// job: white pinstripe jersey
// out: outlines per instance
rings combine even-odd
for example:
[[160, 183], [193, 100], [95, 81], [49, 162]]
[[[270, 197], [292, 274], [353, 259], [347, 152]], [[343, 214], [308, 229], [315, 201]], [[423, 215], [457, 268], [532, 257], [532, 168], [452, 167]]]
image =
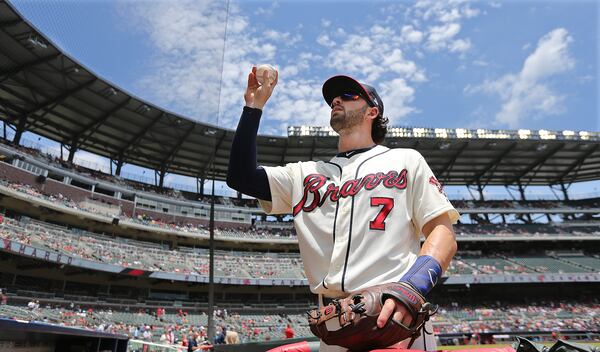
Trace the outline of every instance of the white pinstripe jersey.
[[420, 236], [423, 224], [447, 211], [453, 224], [460, 217], [445, 195], [441, 186], [420, 153], [411, 149], [392, 149], [382, 146], [377, 146], [369, 150], [346, 157], [334, 157], [330, 161], [300, 162], [277, 167], [264, 167], [268, 176], [272, 202], [260, 201], [262, 207], [269, 214], [293, 214], [301, 255], [311, 291], [331, 297], [341, 297], [370, 286], [399, 280], [417, 258], [420, 248]]

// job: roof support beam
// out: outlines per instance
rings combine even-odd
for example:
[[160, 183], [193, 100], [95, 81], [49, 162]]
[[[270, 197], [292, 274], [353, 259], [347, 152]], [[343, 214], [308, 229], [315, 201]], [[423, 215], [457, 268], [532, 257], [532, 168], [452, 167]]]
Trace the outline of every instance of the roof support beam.
[[216, 152], [220, 147], [226, 136], [227, 132], [223, 131], [221, 136], [218, 141], [209, 159], [205, 164], [201, 173], [201, 178], [204, 179], [207, 174], [208, 170], [216, 157]]
[[562, 149], [566, 145], [563, 143], [561, 143], [558, 145], [536, 161], [536, 162], [524, 171], [515, 179], [510, 183], [516, 182], [520, 182], [523, 177], [529, 173], [533, 171], [533, 175], [529, 176], [529, 180], [525, 185], [529, 185], [539, 170], [550, 157], [554, 155], [558, 151]]
[[561, 185], [561, 189], [563, 193], [564, 197], [564, 199], [568, 201], [569, 200], [570, 200], [568, 195], [567, 188], [567, 186], [566, 188], [563, 182], [561, 182], [560, 185]]
[[442, 167], [439, 173], [439, 179], [443, 179], [445, 173], [448, 173], [451, 169], [455, 162], [465, 149], [468, 147], [469, 143], [468, 141], [464, 141], [459, 149], [451, 159], [451, 160]]
[[508, 184], [520, 183], [522, 177], [526, 175], [537, 168], [543, 165], [543, 163], [547, 160], [559, 150], [564, 147], [564, 143], [561, 143], [552, 149], [544, 155], [538, 159], [517, 176], [509, 181]]
[[187, 140], [189, 136], [193, 131], [197, 125], [194, 122], [191, 127], [185, 133], [181, 138], [180, 136], [178, 143], [167, 153], [166, 157], [162, 160], [161, 161], [161, 165], [165, 165], [165, 168], [169, 168], [170, 164], [181, 147], [183, 143]]
[[287, 153], [288, 145], [288, 139], [284, 139], [284, 146], [283, 151], [281, 156], [280, 165], [284, 165], [286, 153]]
[[123, 154], [119, 155], [116, 161], [116, 167], [115, 174], [116, 176], [120, 176], [122, 167], [124, 163], [123, 160]]
[[15, 134], [13, 138], [13, 144], [18, 145], [20, 144], [20, 142], [23, 132], [24, 132], [27, 119], [28, 115], [24, 114], [19, 117], [19, 119], [16, 128]]
[[155, 173], [155, 180], [156, 178], [156, 174], [158, 174], [159, 178], [157, 185], [160, 189], [162, 189], [164, 185], [164, 181], [166, 174], [166, 169], [167, 168], [163, 167]]
[[316, 147], [316, 139], [317, 138], [313, 137], [312, 142], [310, 154], [310, 159], [308, 160], [312, 160], [314, 159], [314, 155]]
[[13, 75], [23, 71], [27, 70], [32, 67], [46, 62], [51, 61], [63, 54], [58, 53], [57, 54], [51, 55], [44, 57], [39, 58], [36, 60], [30, 61], [14, 67], [8, 69], [4, 71], [0, 72], [0, 82], [5, 80]]
[[557, 177], [554, 183], [561, 182], [562, 182], [563, 178], [568, 175], [576, 168], [580, 168], [585, 160], [600, 148], [600, 143], [595, 143], [586, 153], [579, 158], [578, 158], [561, 174]]
[[166, 114], [167, 113], [163, 112], [157, 116], [130, 140], [127, 143], [117, 154], [119, 155], [123, 155], [129, 150], [149, 131], [162, 117], [166, 115]]
[[71, 144], [70, 145], [69, 150], [68, 161], [72, 163], [76, 152], [78, 149], [78, 138], [76, 135], [73, 139]]
[[[482, 177], [486, 175], [489, 172], [493, 173], [503, 159], [507, 155], [517, 146], [518, 142], [513, 142], [499, 155], [491, 161], [484, 167], [482, 171], [475, 175], [473, 181], [479, 183], [482, 181]], [[490, 182], [484, 182], [486, 186]]]
[[3, 28], [13, 26], [18, 24], [24, 22], [22, 19], [18, 19], [16, 20], [4, 21], [0, 22], [0, 28]]
[[82, 138], [78, 144], [78, 147], [82, 145], [87, 141], [89, 137], [93, 135], [96, 130], [111, 116], [124, 107], [128, 104], [132, 97], [128, 97], [125, 101], [117, 105], [100, 117], [94, 121], [83, 127], [76, 135], [78, 138], [85, 134], [84, 138]]
[[[97, 80], [97, 78], [93, 78], [92, 80], [88, 81], [83, 84], [66, 91], [59, 95], [55, 97], [50, 98], [42, 103], [37, 104], [11, 89], [5, 86], [1, 88], [9, 92], [27, 103], [33, 105], [26, 110], [22, 115], [29, 115], [43, 109], [47, 112], [50, 106], [58, 104], [67, 98], [71, 95], [77, 92], [82, 89], [86, 88]], [[24, 128], [28, 128], [27, 124]], [[20, 117], [20, 116], [14, 118], [16, 119]]]

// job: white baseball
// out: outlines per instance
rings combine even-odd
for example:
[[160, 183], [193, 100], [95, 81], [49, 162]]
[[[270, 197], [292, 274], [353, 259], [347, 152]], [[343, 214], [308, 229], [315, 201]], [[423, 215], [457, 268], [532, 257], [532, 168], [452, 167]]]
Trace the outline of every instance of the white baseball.
[[263, 64], [259, 66], [258, 66], [256, 71], [256, 75], [258, 83], [261, 85], [264, 83], [263, 80], [264, 71], [267, 70], [268, 72], [268, 77], [270, 81], [270, 83], [273, 83], [275, 79], [276, 75], [276, 69], [272, 66], [268, 64]]

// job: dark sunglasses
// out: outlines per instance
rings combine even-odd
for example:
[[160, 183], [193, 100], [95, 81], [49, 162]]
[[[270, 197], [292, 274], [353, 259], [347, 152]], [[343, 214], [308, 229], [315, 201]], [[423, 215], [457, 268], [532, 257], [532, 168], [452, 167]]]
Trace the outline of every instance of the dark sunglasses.
[[340, 98], [344, 101], [355, 101], [361, 98], [362, 96], [358, 94], [352, 93], [342, 93], [340, 96]]
[[[343, 93], [338, 96], [340, 97], [342, 101], [355, 101], [359, 100], [362, 96], [358, 94], [352, 93]], [[333, 103], [332, 101], [332, 105], [333, 107]]]

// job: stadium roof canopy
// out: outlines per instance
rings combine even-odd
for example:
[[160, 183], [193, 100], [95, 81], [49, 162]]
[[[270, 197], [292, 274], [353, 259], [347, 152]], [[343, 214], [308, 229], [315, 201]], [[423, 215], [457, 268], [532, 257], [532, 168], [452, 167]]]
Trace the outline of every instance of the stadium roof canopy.
[[[202, 178], [210, 177], [213, 165], [216, 179], [225, 180], [229, 153], [234, 131], [203, 123], [169, 112], [130, 94], [102, 79], [60, 50], [28, 22], [7, 2], [0, 0], [0, 119], [15, 128], [15, 142], [20, 140], [22, 132], [29, 131], [61, 143], [71, 150], [70, 159], [76, 150], [83, 150], [107, 157], [114, 161], [118, 171], [125, 162], [156, 170], [161, 175], [173, 173]], [[446, 129], [394, 128], [384, 143], [390, 147], [406, 147], [420, 150], [442, 183], [453, 185], [549, 185], [600, 179], [600, 132], [507, 131]], [[337, 138], [326, 129], [293, 126], [288, 132], [288, 137], [262, 136], [258, 137], [259, 163], [263, 165], [276, 165], [303, 160], [325, 160], [336, 154]]]

